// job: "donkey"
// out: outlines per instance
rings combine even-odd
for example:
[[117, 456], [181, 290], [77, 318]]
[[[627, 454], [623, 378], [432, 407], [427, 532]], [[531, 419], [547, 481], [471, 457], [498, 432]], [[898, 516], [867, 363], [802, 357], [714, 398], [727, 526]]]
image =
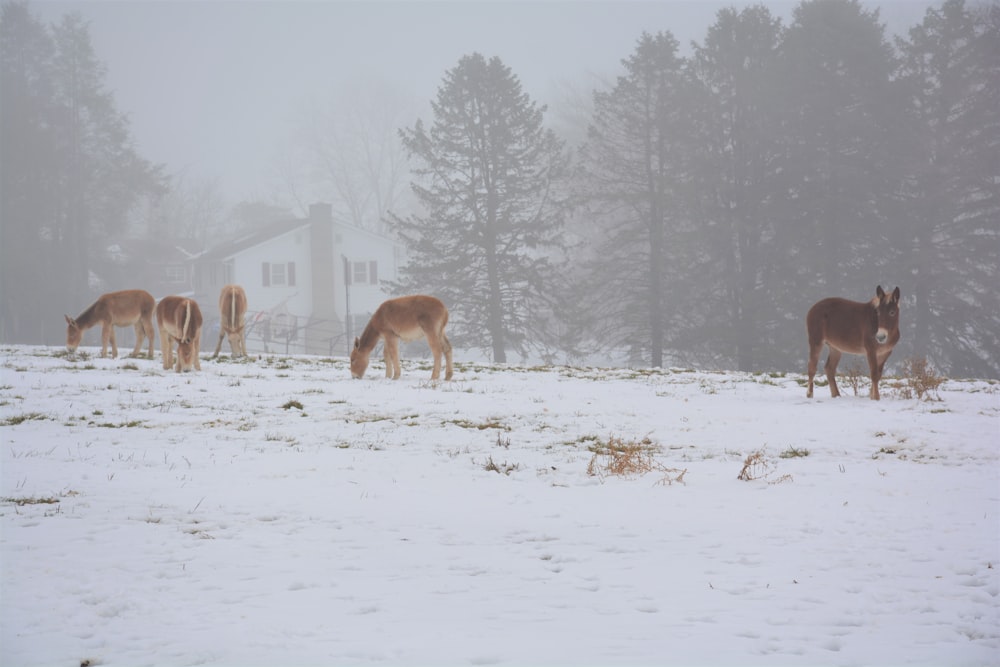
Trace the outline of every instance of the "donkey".
[[356, 379], [362, 378], [368, 366], [370, 354], [380, 338], [384, 340], [384, 353], [387, 378], [398, 379], [401, 374], [399, 351], [399, 340], [410, 341], [426, 338], [434, 357], [434, 362], [431, 380], [438, 380], [440, 375], [442, 353], [446, 361], [445, 380], [451, 380], [453, 374], [452, 347], [444, 331], [448, 320], [448, 310], [438, 298], [424, 295], [411, 295], [387, 300], [379, 306], [359, 338], [355, 338], [354, 347], [350, 354], [350, 366], [352, 377]]
[[245, 329], [245, 316], [247, 309], [247, 299], [244, 289], [238, 285], [231, 284], [223, 287], [219, 299], [220, 321], [220, 329], [218, 341], [212, 359], [218, 358], [223, 340], [227, 335], [233, 357], [239, 357], [246, 356]]
[[194, 299], [178, 296], [166, 296], [157, 304], [156, 315], [159, 327], [163, 360], [163, 369], [167, 370], [173, 365], [172, 356], [174, 342], [177, 342], [177, 352], [176, 371], [180, 372], [195, 369], [201, 371], [199, 355], [201, 331], [203, 320], [200, 309]]
[[886, 361], [900, 338], [899, 323], [899, 310], [900, 290], [897, 286], [891, 295], [887, 295], [879, 285], [876, 291], [876, 297], [869, 302], [856, 302], [834, 297], [821, 300], [810, 309], [806, 319], [810, 352], [808, 366], [808, 384], [807, 397], [813, 398], [814, 379], [822, 347], [825, 342], [829, 349], [829, 355], [824, 367], [826, 372], [832, 397], [838, 397], [840, 393], [836, 381], [836, 369], [842, 353], [867, 355], [871, 379], [870, 399], [880, 400], [878, 386]]
[[111, 343], [113, 359], [118, 356], [114, 327], [135, 326], [136, 342], [131, 356], [139, 356], [144, 337], [149, 337], [149, 358], [153, 359], [154, 347], [154, 331], [152, 319], [155, 302], [151, 294], [143, 290], [126, 290], [104, 294], [75, 319], [64, 314], [67, 325], [67, 350], [72, 353], [76, 351], [82, 339], [84, 331], [98, 324], [102, 325], [102, 346], [101, 357], [106, 358], [108, 344]]

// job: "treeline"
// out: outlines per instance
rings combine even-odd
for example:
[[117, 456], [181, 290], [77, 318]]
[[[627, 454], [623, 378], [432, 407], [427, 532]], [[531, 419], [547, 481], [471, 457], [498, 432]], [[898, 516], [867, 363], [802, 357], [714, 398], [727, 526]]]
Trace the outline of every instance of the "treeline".
[[[402, 129], [399, 137], [410, 157], [417, 212], [397, 211], [384, 221], [409, 247], [410, 262], [395, 291], [435, 293], [451, 307], [449, 332], [456, 346], [479, 347], [500, 363], [512, 354], [567, 361], [606, 356], [635, 365], [682, 365], [747, 370], [802, 370], [807, 356], [803, 316], [812, 302], [833, 294], [866, 301], [878, 285], [903, 290], [902, 339], [893, 360], [924, 355], [942, 372], [955, 376], [1000, 376], [1000, 40], [1000, 5], [945, 0], [902, 37], [889, 38], [877, 15], [855, 0], [803, 0], [785, 25], [763, 5], [720, 11], [702, 40], [685, 56], [669, 31], [642, 34], [614, 83], [592, 94], [585, 140], [571, 144], [546, 125], [546, 109], [525, 94], [517, 77], [500, 59], [471, 53], [445, 74], [432, 105], [433, 118]], [[0, 24], [0, 340], [34, 342], [59, 338], [50, 328], [94, 298], [102, 260], [137, 208], [163, 194], [170, 184], [160, 169], [136, 154], [126, 118], [115, 107], [82, 19], [73, 13], [51, 27], [38, 22], [24, 2], [4, 2]], [[146, 227], [158, 230], [156, 210]]]
[[390, 219], [413, 253], [397, 292], [434, 291], [453, 307], [452, 336], [455, 344], [480, 347], [501, 362], [511, 352], [560, 358], [604, 352], [638, 365], [688, 364], [718, 368], [802, 370], [806, 357], [804, 315], [812, 302], [829, 295], [868, 300], [878, 284], [903, 289], [902, 340], [896, 357], [924, 356], [950, 375], [1000, 377], [1000, 200], [1000, 7], [946, 0], [905, 36], [890, 42], [877, 15], [855, 0], [804, 0], [785, 25], [764, 6], [723, 10], [690, 56], [682, 57], [670, 32], [643, 34], [612, 88], [596, 91], [585, 143], [569, 147], [543, 126], [543, 108], [526, 96], [515, 74], [498, 59], [472, 54], [447, 73], [433, 105], [434, 122], [402, 130], [403, 141], [415, 163], [413, 187], [422, 213]]
[[70, 14], [48, 27], [33, 16], [27, 3], [7, 2], [0, 11], [0, 222], [0, 338], [7, 341], [38, 341], [52, 338], [51, 328], [60, 328], [59, 317], [93, 300], [94, 259], [104, 255], [110, 240], [125, 227], [130, 211], [143, 197], [164, 191], [167, 182], [161, 171], [142, 158], [134, 148], [127, 118], [116, 109], [112, 94], [104, 87], [105, 68], [94, 54], [87, 25], [78, 14]]

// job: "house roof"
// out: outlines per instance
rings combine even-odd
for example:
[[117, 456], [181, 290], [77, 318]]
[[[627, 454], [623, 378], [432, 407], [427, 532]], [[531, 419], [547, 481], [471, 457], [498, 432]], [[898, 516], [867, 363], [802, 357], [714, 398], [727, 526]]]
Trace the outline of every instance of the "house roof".
[[[254, 231], [228, 241], [219, 244], [194, 257], [194, 261], [221, 261], [231, 257], [243, 251], [261, 244], [288, 233], [310, 226], [315, 219], [309, 218], [292, 218], [271, 223]], [[390, 238], [341, 221], [332, 220], [334, 227], [394, 243], [396, 242]]]
[[119, 240], [106, 248], [106, 253], [114, 262], [122, 264], [140, 261], [144, 263], [165, 265], [176, 264], [183, 264], [198, 255], [191, 252], [172, 241], [163, 241], [146, 238], [128, 238]]
[[214, 261], [223, 260], [255, 246], [293, 231], [308, 227], [312, 221], [308, 219], [288, 219], [273, 223], [257, 230], [217, 245], [196, 257], [196, 261]]

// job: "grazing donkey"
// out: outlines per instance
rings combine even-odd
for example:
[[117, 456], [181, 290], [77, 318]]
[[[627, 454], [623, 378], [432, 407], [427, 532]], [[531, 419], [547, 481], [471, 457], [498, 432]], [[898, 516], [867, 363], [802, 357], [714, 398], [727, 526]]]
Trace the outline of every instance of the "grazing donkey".
[[113, 359], [118, 356], [114, 327], [135, 326], [136, 341], [132, 356], [138, 356], [145, 336], [149, 341], [149, 358], [153, 359], [154, 347], [154, 331], [152, 319], [155, 301], [151, 294], [143, 290], [126, 290], [104, 294], [75, 319], [68, 316], [64, 316], [68, 326], [66, 347], [69, 352], [75, 352], [81, 342], [84, 331], [98, 324], [102, 326], [102, 345], [101, 358], [107, 357], [107, 344], [111, 343]]
[[199, 356], [201, 331], [203, 320], [199, 305], [192, 299], [179, 296], [169, 296], [163, 298], [156, 307], [156, 315], [159, 327], [164, 370], [168, 370], [173, 364], [172, 358], [173, 344], [177, 342], [177, 354], [176, 371], [201, 370]]
[[212, 359], [218, 358], [223, 340], [227, 335], [233, 357], [239, 357], [246, 356], [245, 329], [245, 316], [247, 309], [247, 298], [244, 290], [241, 286], [231, 284], [223, 287], [219, 299], [220, 321], [220, 329], [218, 341]]
[[399, 351], [399, 341], [413, 341], [425, 336], [434, 357], [434, 362], [431, 380], [438, 380], [440, 375], [442, 353], [446, 360], [445, 380], [451, 380], [453, 374], [452, 347], [444, 331], [448, 320], [448, 311], [444, 304], [434, 296], [414, 295], [390, 299], [380, 305], [365, 328], [360, 338], [356, 338], [350, 356], [350, 366], [352, 377], [356, 379], [362, 378], [368, 366], [370, 354], [380, 338], [384, 340], [384, 351], [387, 378], [398, 379], [401, 374]]
[[890, 297], [878, 285], [875, 298], [868, 302], [856, 302], [834, 297], [821, 300], [810, 309], [806, 317], [809, 346], [808, 379], [807, 397], [813, 397], [814, 379], [823, 344], [827, 343], [829, 354], [825, 367], [832, 397], [838, 397], [840, 393], [836, 381], [836, 369], [842, 353], [867, 355], [871, 379], [870, 399], [880, 400], [878, 384], [882, 376], [885, 363], [900, 338], [899, 323], [899, 310], [900, 290], [897, 286]]

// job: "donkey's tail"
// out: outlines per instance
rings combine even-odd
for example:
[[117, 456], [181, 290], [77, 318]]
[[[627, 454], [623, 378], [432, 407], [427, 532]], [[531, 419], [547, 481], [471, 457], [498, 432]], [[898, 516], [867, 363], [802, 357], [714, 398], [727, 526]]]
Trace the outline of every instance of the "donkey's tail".
[[191, 315], [191, 301], [186, 299], [185, 304], [185, 310], [186, 308], [184, 324], [181, 333], [182, 335], [181, 340], [186, 343], [189, 342], [188, 329], [190, 323]]

